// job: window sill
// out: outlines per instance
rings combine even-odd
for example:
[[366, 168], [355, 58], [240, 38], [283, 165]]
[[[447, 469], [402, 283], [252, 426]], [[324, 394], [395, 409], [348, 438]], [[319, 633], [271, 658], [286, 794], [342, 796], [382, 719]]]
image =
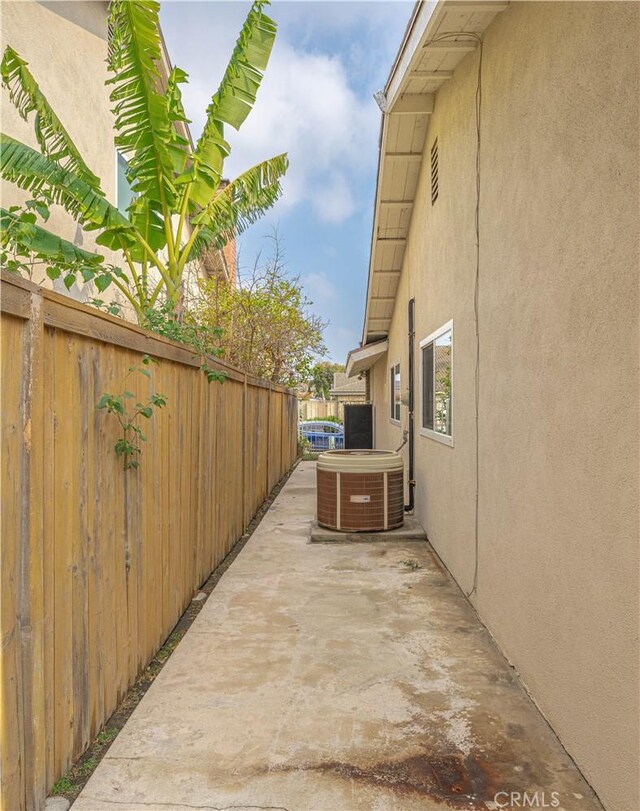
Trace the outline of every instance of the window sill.
[[402, 421], [391, 418], [389, 418], [389, 423], [397, 427], [401, 427], [401, 422]]
[[453, 437], [434, 431], [430, 429], [420, 428], [420, 435], [427, 438], [435, 440], [452, 448], [454, 445]]

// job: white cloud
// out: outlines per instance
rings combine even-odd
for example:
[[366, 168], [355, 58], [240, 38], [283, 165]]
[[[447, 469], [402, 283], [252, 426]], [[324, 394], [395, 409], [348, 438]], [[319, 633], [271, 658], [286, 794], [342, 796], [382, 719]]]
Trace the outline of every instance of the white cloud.
[[330, 344], [331, 352], [331, 356], [340, 363], [344, 363], [348, 352], [359, 345], [361, 337], [360, 333], [353, 329], [336, 326], [332, 326]]
[[[320, 219], [330, 223], [341, 223], [355, 212], [358, 189], [354, 188], [362, 172], [370, 171], [376, 157], [375, 140], [379, 113], [373, 100], [360, 100], [350, 85], [348, 73], [341, 59], [335, 56], [300, 51], [281, 39], [276, 45], [254, 109], [239, 132], [227, 131], [233, 151], [226, 164], [226, 173], [231, 177], [260, 161], [284, 151], [289, 153], [290, 167], [283, 185], [284, 195], [279, 207], [283, 209], [304, 203], [309, 204]], [[212, 89], [203, 85], [198, 77], [192, 75], [190, 84], [185, 89], [186, 109], [205, 111]], [[202, 116], [193, 122], [194, 135], [200, 132], [203, 121]]]
[[314, 303], [325, 303], [335, 301], [337, 297], [335, 282], [332, 282], [324, 272], [312, 272], [304, 275], [304, 284], [306, 292]]
[[340, 223], [347, 219], [355, 211], [356, 205], [351, 187], [343, 173], [339, 171], [332, 171], [324, 183], [317, 186], [312, 200], [315, 211], [320, 219], [330, 223]]

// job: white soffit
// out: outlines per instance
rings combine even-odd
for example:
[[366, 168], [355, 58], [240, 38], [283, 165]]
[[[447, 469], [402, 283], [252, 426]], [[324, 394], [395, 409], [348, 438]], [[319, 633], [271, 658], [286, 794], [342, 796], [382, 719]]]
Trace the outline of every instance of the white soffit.
[[347, 377], [353, 377], [360, 374], [371, 367], [374, 363], [388, 351], [388, 340], [384, 340], [371, 344], [350, 351], [347, 359], [346, 370]]
[[[452, 77], [456, 66], [468, 53], [476, 49], [477, 41], [464, 33], [481, 34], [496, 15], [507, 7], [508, 3], [495, 0], [484, 2], [461, 0], [430, 0], [417, 4], [399, 53], [385, 89], [386, 107], [382, 123], [366, 310], [362, 341], [363, 345], [385, 338], [388, 334], [404, 257], [430, 115], [433, 110], [435, 96], [441, 85]], [[445, 34], [457, 34], [440, 41], [426, 44]]]

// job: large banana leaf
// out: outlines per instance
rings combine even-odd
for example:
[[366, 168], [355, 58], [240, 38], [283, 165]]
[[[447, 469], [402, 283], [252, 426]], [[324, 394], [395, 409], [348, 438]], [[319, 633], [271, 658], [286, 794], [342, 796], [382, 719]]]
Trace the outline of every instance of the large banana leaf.
[[133, 191], [146, 199], [173, 206], [175, 202], [175, 188], [173, 184], [173, 164], [170, 148], [172, 130], [168, 99], [160, 89], [161, 83], [159, 69], [161, 57], [161, 44], [158, 19], [159, 3], [154, 0], [111, 0], [109, 15], [110, 31], [108, 64], [114, 75], [107, 82], [115, 86], [110, 97], [114, 104], [116, 144], [128, 162], [127, 176]]
[[102, 263], [104, 258], [99, 255], [90, 253], [61, 238], [36, 224], [21, 222], [17, 216], [0, 207], [0, 245], [26, 253], [33, 253], [45, 260], [75, 264], [96, 266]]
[[186, 83], [189, 75], [181, 68], [174, 66], [169, 75], [167, 82], [167, 88], [165, 92], [168, 102], [169, 117], [172, 122], [181, 121], [187, 123], [191, 122], [186, 116], [182, 100], [182, 93], [180, 89], [180, 84]]
[[262, 12], [262, 8], [265, 4], [263, 0], [257, 0], [253, 5], [247, 17], [218, 90], [213, 97], [209, 110], [219, 120], [239, 129], [254, 105], [257, 93], [266, 70], [276, 35], [277, 23]]
[[28, 63], [19, 56], [11, 47], [6, 47], [0, 67], [2, 83], [8, 90], [10, 99], [25, 121], [31, 112], [35, 112], [34, 128], [37, 139], [43, 153], [53, 160], [60, 163], [62, 167], [71, 170], [97, 193], [103, 195], [98, 177], [89, 169], [71, 138], [51, 107], [28, 68]]
[[239, 129], [253, 107], [259, 87], [266, 69], [276, 34], [277, 24], [262, 12], [265, 0], [256, 0], [247, 17], [220, 85], [207, 110], [207, 119], [204, 129], [193, 154], [193, 170], [186, 176], [194, 182], [189, 198], [198, 205], [205, 206], [211, 196], [217, 189], [221, 180], [223, 163], [230, 150], [228, 143], [224, 139], [224, 123]]
[[48, 157], [3, 133], [0, 133], [0, 175], [5, 179], [16, 184], [19, 188], [37, 194], [39, 190], [45, 188], [51, 192], [54, 202], [60, 204], [80, 222], [89, 229], [118, 227], [124, 229], [131, 229], [131, 225], [125, 216], [99, 193], [72, 171], [61, 166]]
[[272, 207], [281, 195], [281, 186], [280, 181], [288, 167], [288, 159], [285, 153], [259, 164], [246, 171], [219, 191], [206, 207], [191, 222], [197, 229], [197, 236], [190, 251], [189, 260], [199, 257], [207, 247], [223, 248], [231, 239], [240, 234]]
[[[166, 245], [166, 232], [164, 226], [163, 212], [161, 204], [153, 200], [149, 200], [143, 196], [139, 196], [133, 203], [128, 211], [129, 219], [135, 230], [140, 234], [151, 249], [155, 252], [161, 251]], [[127, 244], [132, 260], [139, 262], [145, 257], [150, 258], [140, 244], [129, 240], [130, 234], [123, 233], [121, 229], [117, 228], [104, 231], [96, 240], [98, 244], [115, 249], [120, 248], [123, 238]]]
[[167, 81], [167, 88], [165, 92], [167, 99], [169, 116], [171, 123], [171, 141], [169, 147], [173, 162], [173, 170], [175, 175], [179, 175], [185, 170], [189, 154], [190, 141], [179, 133], [176, 125], [178, 122], [191, 123], [185, 114], [180, 86], [187, 81], [187, 75], [185, 71], [178, 67], [173, 66]]

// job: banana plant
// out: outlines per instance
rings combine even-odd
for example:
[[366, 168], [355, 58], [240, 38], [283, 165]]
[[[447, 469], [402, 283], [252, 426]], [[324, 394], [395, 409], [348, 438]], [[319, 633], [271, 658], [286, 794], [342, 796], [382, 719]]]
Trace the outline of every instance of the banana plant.
[[[108, 63], [115, 127], [115, 145], [127, 162], [126, 176], [134, 196], [125, 214], [107, 200], [99, 179], [90, 169], [69, 134], [40, 89], [25, 60], [10, 46], [5, 50], [0, 68], [1, 80], [18, 112], [26, 121], [32, 113], [39, 151], [5, 134], [0, 135], [0, 176], [34, 196], [29, 212], [21, 217], [13, 210], [1, 210], [3, 247], [37, 256], [57, 272], [62, 265], [80, 270], [85, 281], [96, 275], [103, 289], [106, 278], [129, 300], [142, 324], [159, 297], [170, 303], [177, 318], [180, 314], [182, 278], [187, 263], [200, 257], [207, 248], [221, 248], [273, 205], [282, 192], [280, 182], [289, 164], [285, 153], [258, 164], [228, 183], [222, 183], [224, 162], [231, 150], [224, 133], [225, 124], [239, 130], [252, 108], [269, 60], [276, 34], [276, 23], [263, 12], [267, 0], [254, 0], [218, 89], [208, 107], [205, 127], [194, 149], [184, 135], [186, 119], [180, 87], [187, 81], [187, 73], [175, 66], [163, 81], [159, 5], [155, 0], [111, 0], [108, 13], [109, 30]], [[85, 230], [97, 232], [96, 244], [120, 253], [123, 267], [109, 271], [94, 257], [36, 224], [35, 213], [52, 203], [64, 207]]]

